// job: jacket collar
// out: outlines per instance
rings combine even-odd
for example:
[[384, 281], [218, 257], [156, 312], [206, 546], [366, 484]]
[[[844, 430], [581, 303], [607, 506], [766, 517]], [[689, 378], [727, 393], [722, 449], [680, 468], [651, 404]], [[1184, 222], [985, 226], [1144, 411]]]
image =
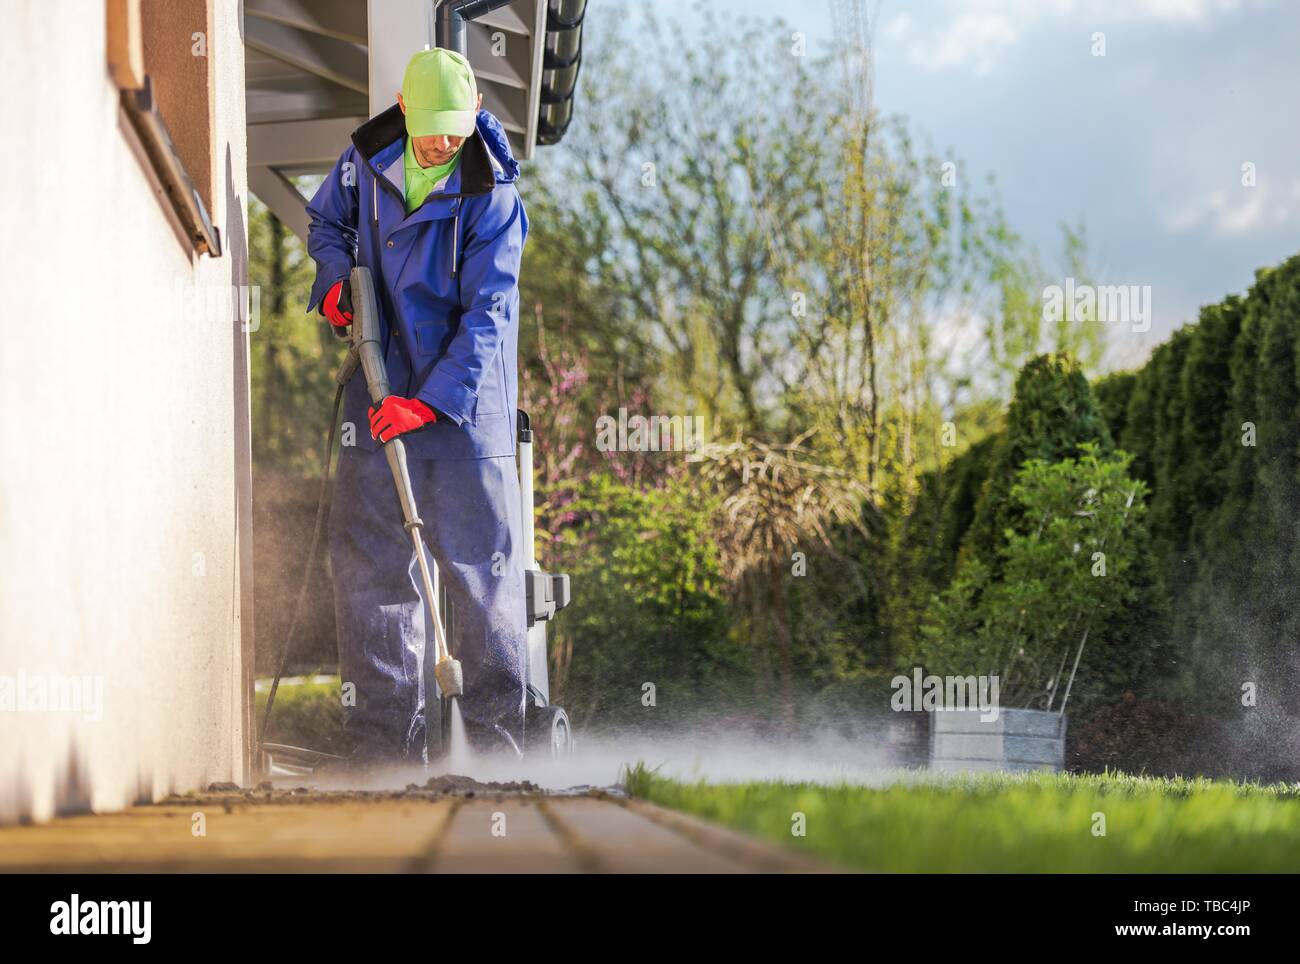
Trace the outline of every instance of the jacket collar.
[[[399, 106], [395, 105], [367, 121], [352, 133], [353, 144], [367, 162], [387, 148], [397, 145], [396, 162], [387, 163], [388, 177], [402, 176], [400, 157], [406, 135], [404, 118]], [[477, 126], [474, 134], [466, 140], [460, 165], [446, 184], [449, 189], [459, 173], [459, 195], [479, 195], [489, 193], [495, 187], [496, 175], [492, 156]]]

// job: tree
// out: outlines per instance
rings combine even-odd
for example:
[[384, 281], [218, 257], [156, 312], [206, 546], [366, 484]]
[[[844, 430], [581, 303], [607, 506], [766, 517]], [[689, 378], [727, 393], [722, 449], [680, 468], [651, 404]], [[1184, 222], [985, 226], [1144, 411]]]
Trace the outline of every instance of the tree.
[[1085, 226], [1061, 224], [1062, 253], [1057, 270], [1045, 270], [1034, 253], [1023, 250], [1017, 237], [1004, 227], [1008, 237], [991, 252], [995, 265], [994, 275], [1000, 298], [1000, 311], [991, 315], [987, 333], [988, 361], [992, 364], [994, 384], [1000, 389], [1033, 357], [1044, 352], [1072, 355], [1089, 375], [1098, 373], [1106, 359], [1108, 346], [1106, 323], [1100, 320], [1098, 305], [1080, 307], [1066, 302], [1058, 318], [1045, 318], [1045, 295], [1050, 285], [1062, 287], [1072, 278], [1076, 288], [1095, 284], [1094, 273], [1089, 262]]
[[[881, 117], [874, 102], [872, 25], [863, 2], [843, 2], [834, 5], [835, 48], [817, 67], [816, 99], [827, 107], [813, 145], [802, 144], [803, 130], [747, 130], [746, 174], [790, 316], [790, 352], [778, 375], [793, 431], [815, 430], [820, 459], [856, 474], [878, 500], [897, 500], [903, 517], [910, 511], [918, 473], [942, 460], [938, 431], [970, 398], [982, 349], [979, 316], [997, 317], [985, 310], [1001, 265], [1019, 241], [1007, 230], [995, 198], [970, 182], [957, 159], [921, 149], [903, 119]], [[798, 199], [800, 216], [791, 216], [788, 193], [775, 167], [788, 145], [803, 153], [805, 191]]]
[[1095, 444], [1102, 453], [1112, 448], [1111, 436], [1081, 367], [1068, 355], [1042, 355], [1028, 362], [1017, 377], [1014, 397], [1008, 410], [1006, 428], [1001, 437], [975, 511], [975, 517], [964, 541], [962, 553], [980, 559], [996, 578], [1001, 564], [998, 552], [1008, 530], [1016, 526], [1022, 514], [1010, 491], [1018, 471], [1029, 460], [1052, 462], [1080, 455], [1085, 444]]
[[583, 54], [591, 59], [583, 76], [600, 76], [599, 89], [584, 88], [583, 122], [566, 135], [563, 154], [544, 171], [555, 197], [566, 196], [581, 223], [598, 227], [606, 243], [601, 259], [625, 316], [658, 348], [666, 400], [691, 404], [697, 413], [752, 432], [769, 427], [772, 373], [785, 355], [783, 330], [789, 312], [770, 272], [770, 252], [743, 176], [755, 126], [792, 133], [797, 139], [765, 159], [788, 217], [798, 217], [805, 181], [806, 151], [815, 147], [818, 116], [806, 103], [814, 82], [803, 60], [787, 55], [788, 33], [749, 21], [721, 23], [708, 13], [709, 27], [688, 43], [645, 8], [609, 20], [607, 32]]
[[249, 231], [253, 283], [263, 292], [257, 329], [250, 334], [254, 463], [258, 472], [281, 472], [303, 476], [314, 476], [320, 464], [334, 386], [333, 376], [346, 349], [320, 315], [306, 313], [306, 303], [315, 268], [303, 245], [260, 201], [250, 202]]

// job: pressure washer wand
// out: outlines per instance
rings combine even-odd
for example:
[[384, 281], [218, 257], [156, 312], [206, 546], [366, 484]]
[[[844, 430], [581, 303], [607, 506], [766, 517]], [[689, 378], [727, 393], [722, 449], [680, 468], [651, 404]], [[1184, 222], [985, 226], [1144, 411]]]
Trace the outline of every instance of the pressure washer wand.
[[[405, 446], [399, 437], [382, 444], [393, 476], [404, 519], [404, 525], [411, 537], [434, 627], [436, 659], [434, 673], [443, 697], [457, 697], [463, 694], [463, 676], [461, 663], [450, 656], [434, 586], [436, 567], [427, 557], [421, 534], [423, 523], [419, 516], [410, 479]], [[354, 317], [351, 336], [352, 346], [338, 377], [345, 380], [360, 366], [364, 374], [372, 404], [379, 405], [391, 392], [385, 369], [377, 303], [372, 276], [368, 268], [359, 266], [352, 269], [350, 280]]]

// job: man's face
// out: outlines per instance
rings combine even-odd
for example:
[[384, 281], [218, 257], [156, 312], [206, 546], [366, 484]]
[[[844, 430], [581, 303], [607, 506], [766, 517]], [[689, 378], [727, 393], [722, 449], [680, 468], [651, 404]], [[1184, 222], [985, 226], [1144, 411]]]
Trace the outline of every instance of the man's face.
[[[465, 138], [452, 135], [431, 135], [412, 138], [413, 151], [419, 163], [424, 167], [447, 164], [459, 150]], [[406, 113], [406, 106], [400, 92], [397, 92], [397, 100], [402, 112]], [[475, 109], [480, 109], [482, 104], [482, 93], [477, 98]]]
[[462, 145], [464, 138], [450, 135], [432, 135], [423, 137], [412, 138], [413, 151], [421, 166], [427, 167], [446, 164], [453, 158]]

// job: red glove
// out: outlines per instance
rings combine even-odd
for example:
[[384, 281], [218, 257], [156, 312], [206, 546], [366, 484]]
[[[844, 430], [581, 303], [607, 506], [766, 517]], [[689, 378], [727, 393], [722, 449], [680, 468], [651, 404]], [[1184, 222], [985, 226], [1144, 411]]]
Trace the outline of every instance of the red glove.
[[321, 312], [335, 328], [344, 328], [352, 323], [353, 313], [350, 297], [350, 286], [347, 281], [340, 280], [333, 285], [327, 292], [321, 303]]
[[391, 395], [383, 399], [378, 407], [369, 407], [370, 429], [372, 438], [385, 442], [437, 420], [436, 412], [419, 400]]

